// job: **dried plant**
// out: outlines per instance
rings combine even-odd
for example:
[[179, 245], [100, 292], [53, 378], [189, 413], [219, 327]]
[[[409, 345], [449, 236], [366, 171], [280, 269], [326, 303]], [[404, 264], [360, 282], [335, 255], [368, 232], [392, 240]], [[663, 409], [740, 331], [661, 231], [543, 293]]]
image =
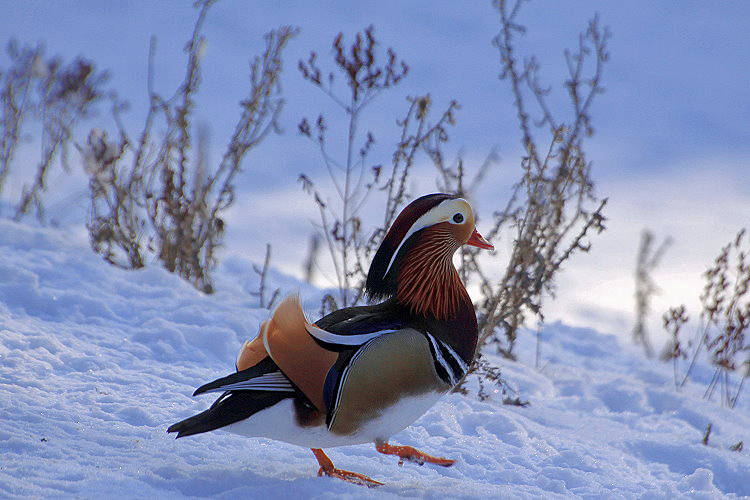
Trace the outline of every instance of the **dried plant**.
[[653, 248], [654, 242], [654, 234], [648, 230], [642, 230], [641, 238], [636, 267], [635, 278], [636, 320], [632, 334], [634, 343], [642, 345], [647, 358], [653, 357], [653, 349], [648, 334], [646, 323], [652, 296], [659, 291], [653, 279], [652, 274], [660, 261], [664, 253], [671, 243], [671, 239], [667, 238], [655, 249]]
[[312, 283], [315, 275], [317, 261], [320, 248], [321, 237], [318, 233], [314, 233], [310, 236], [308, 251], [303, 266], [304, 278], [307, 283]]
[[[492, 397], [493, 395], [498, 394], [502, 397], [502, 403], [506, 405], [524, 407], [530, 404], [527, 400], [522, 400], [517, 390], [512, 387], [501, 375], [501, 369], [493, 364], [483, 357], [480, 351], [472, 364], [472, 373], [478, 374], [477, 381], [478, 385], [477, 396], [480, 400], [484, 401]], [[469, 395], [469, 391], [463, 381], [451, 390], [464, 395]]]
[[687, 359], [687, 352], [682, 343], [680, 335], [681, 329], [689, 320], [689, 316], [687, 315], [685, 305], [680, 305], [682, 306], [670, 308], [668, 312], [663, 315], [663, 325], [665, 329], [670, 335], [670, 341], [662, 355], [662, 359], [666, 361], [671, 359], [673, 363], [673, 372], [675, 388], [679, 388], [680, 384], [678, 381], [678, 360], [683, 359]]
[[[711, 266], [703, 275], [706, 283], [700, 298], [702, 308], [700, 316], [702, 326], [699, 332], [698, 341], [694, 343], [691, 359], [680, 386], [686, 383], [700, 353], [705, 350], [716, 369], [704, 395], [707, 399], [711, 398], [715, 390], [719, 387], [722, 404], [731, 407], [735, 406], [747, 377], [750, 373], [750, 342], [746, 335], [750, 322], [750, 264], [747, 259], [750, 248], [750, 239], [745, 228], [738, 232], [733, 240], [723, 247]], [[730, 373], [741, 371], [740, 378], [735, 387], [730, 378]], [[674, 329], [675, 322], [668, 323], [665, 319], [665, 326], [671, 325]]]
[[[586, 158], [583, 141], [593, 134], [589, 112], [596, 96], [603, 91], [600, 83], [603, 67], [608, 58], [606, 49], [609, 32], [594, 19], [580, 37], [578, 51], [565, 53], [569, 74], [564, 86], [570, 98], [571, 118], [560, 121], [547, 102], [549, 91], [540, 84], [538, 62], [532, 57], [519, 64], [513, 38], [525, 30], [515, 22], [522, 0], [510, 6], [502, 0], [494, 3], [501, 16], [501, 31], [494, 42], [500, 53], [504, 79], [511, 83], [525, 154], [521, 162], [522, 173], [507, 204], [496, 211], [488, 237], [492, 238], [511, 228], [515, 233], [515, 245], [508, 264], [500, 279], [489, 278], [496, 274], [473, 248], [461, 249], [459, 272], [465, 283], [478, 282], [482, 294], [479, 304], [480, 341], [476, 361], [469, 370], [483, 381], [494, 381], [504, 386], [496, 367], [479, 358], [481, 347], [491, 344], [510, 358], [518, 331], [529, 313], [542, 320], [542, 296], [555, 294], [554, 279], [562, 264], [575, 253], [588, 251], [590, 234], [604, 230], [603, 201], [595, 196], [590, 164]], [[332, 258], [341, 305], [328, 295], [320, 312], [356, 303], [361, 299], [367, 261], [406, 200], [411, 197], [405, 188], [417, 152], [424, 151], [438, 171], [437, 187], [469, 198], [497, 158], [493, 151], [469, 179], [460, 156], [449, 165], [441, 149], [448, 139], [448, 125], [453, 125], [458, 104], [453, 101], [434, 124], [427, 120], [432, 102], [429, 95], [409, 99], [409, 108], [404, 119], [398, 122], [402, 133], [387, 176], [381, 165], [367, 163], [375, 139], [371, 132], [358, 132], [362, 111], [378, 93], [399, 81], [405, 75], [407, 66], [389, 49], [386, 63], [379, 63], [374, 48], [376, 44], [372, 28], [366, 30], [346, 49], [342, 43], [343, 36], [339, 33], [333, 44], [337, 71], [323, 75], [314, 52], [298, 65], [304, 77], [328, 95], [347, 115], [349, 127], [344, 141], [347, 153], [345, 160], [338, 160], [329, 153], [329, 125], [322, 115], [315, 120], [302, 119], [298, 131], [317, 145], [338, 198], [335, 204], [304, 174], [300, 176], [304, 189], [313, 196], [321, 214], [320, 232]], [[386, 200], [383, 224], [365, 238], [359, 212], [368, 194], [379, 188], [384, 191]], [[343, 74], [348, 90], [340, 96], [333, 87], [337, 74]], [[529, 99], [541, 116], [534, 121], [528, 112]], [[457, 390], [465, 393], [463, 384]]]
[[[243, 158], [273, 130], [277, 129], [276, 121], [282, 107], [278, 78], [282, 68], [280, 56], [283, 48], [296, 31], [287, 26], [266, 34], [266, 51], [251, 62], [249, 96], [241, 102], [241, 114], [221, 159], [215, 168], [209, 168], [204, 135], [198, 137], [197, 151], [193, 153], [192, 112], [200, 81], [200, 62], [205, 50], [205, 40], [201, 33], [202, 24], [213, 0], [197, 2], [200, 11], [192, 36], [186, 47], [187, 65], [185, 78], [172, 97], [164, 98], [153, 87], [153, 63], [155, 44], [152, 40], [149, 59], [148, 90], [150, 106], [142, 129], [137, 140], [132, 140], [118, 119], [122, 106], [116, 102], [113, 112], [120, 129], [119, 142], [109, 142], [105, 132], [93, 130], [83, 152], [90, 181], [91, 211], [88, 225], [92, 247], [111, 263], [128, 268], [142, 267], [148, 254], [156, 256], [165, 268], [176, 273], [209, 294], [213, 290], [210, 273], [215, 264], [215, 252], [222, 240], [224, 229], [222, 214], [234, 201], [234, 179], [240, 172]], [[156, 133], [157, 122], [163, 124], [163, 129]]]
[[[723, 247], [713, 264], [704, 274], [706, 282], [701, 298], [702, 308], [701, 319], [704, 324], [703, 342], [716, 368], [713, 379], [709, 386], [706, 396], [710, 397], [715, 387], [720, 384], [722, 403], [734, 408], [750, 366], [750, 356], [739, 357], [750, 351], [750, 343], [745, 335], [750, 323], [750, 263], [746, 261], [750, 247], [750, 239], [745, 228], [737, 233], [733, 241]], [[731, 387], [728, 375], [741, 367], [745, 368], [733, 396], [730, 391]]]
[[[542, 300], [545, 295], [555, 296], [554, 278], [564, 262], [577, 252], [588, 252], [591, 232], [603, 232], [605, 219], [602, 212], [607, 199], [600, 200], [595, 196], [590, 163], [586, 157], [584, 141], [594, 133], [589, 113], [595, 97], [602, 92], [601, 82], [603, 67], [608, 59], [607, 46], [609, 30], [600, 28], [597, 17], [590, 21], [587, 30], [580, 35], [577, 52], [565, 51], [568, 77], [564, 84], [570, 99], [571, 117], [563, 121], [554, 114], [548, 100], [551, 89], [544, 87], [540, 80], [540, 67], [535, 57], [529, 57], [520, 62], [515, 47], [516, 36], [523, 34], [526, 29], [516, 22], [523, 1], [509, 2], [498, 0], [493, 3], [500, 15], [501, 30], [493, 42], [499, 51], [502, 69], [501, 78], [510, 82], [525, 154], [521, 161], [522, 175], [505, 207], [495, 212], [493, 225], [486, 236], [491, 240], [509, 228], [516, 234], [513, 249], [503, 275], [499, 280], [492, 281], [474, 252], [468, 255], [469, 267], [480, 280], [482, 296], [479, 306], [480, 348], [488, 344], [494, 344], [500, 353], [512, 358], [517, 333], [529, 313], [543, 321]], [[539, 118], [533, 121], [529, 108], [533, 105], [538, 110]]]
[[0, 73], [0, 98], [2, 109], [0, 140], [0, 194], [11, 170], [15, 151], [24, 132], [33, 124], [41, 125], [40, 160], [36, 166], [33, 181], [24, 185], [21, 197], [15, 209], [15, 219], [19, 220], [33, 210], [38, 220], [44, 222], [45, 215], [41, 196], [47, 187], [46, 178], [58, 159], [63, 169], [69, 172], [68, 153], [74, 129], [85, 118], [90, 116], [103, 96], [102, 88], [108, 77], [106, 73], [96, 71], [92, 62], [80, 57], [65, 65], [59, 57], [45, 59], [43, 46], [22, 47], [12, 39], [6, 47], [11, 66]]
[[[300, 61], [299, 68], [304, 78], [322, 91], [341, 108], [346, 116], [348, 124], [344, 141], [346, 153], [345, 158], [337, 159], [329, 152], [329, 133], [327, 120], [321, 115], [314, 121], [303, 118], [298, 126], [299, 132], [317, 145], [335, 191], [335, 202], [323, 193], [307, 174], [299, 175], [304, 189], [313, 197], [320, 211], [320, 223], [318, 229], [327, 246], [334, 270], [336, 285], [339, 291], [338, 303], [330, 296], [326, 298], [328, 306], [343, 307], [362, 301], [368, 262], [400, 209], [410, 197], [405, 186], [416, 154], [432, 141], [447, 141], [447, 127], [454, 122], [453, 114], [458, 105], [453, 101], [435, 123], [431, 124], [428, 117], [432, 103], [430, 95], [408, 98], [409, 106], [405, 117], [397, 122], [400, 129], [400, 137], [393, 155], [388, 175], [383, 175], [383, 164], [369, 162], [369, 157], [376, 138], [370, 131], [359, 131], [363, 112], [379, 94], [399, 83], [408, 74], [408, 65], [400, 60], [392, 49], [388, 49], [384, 62], [376, 49], [377, 43], [373, 27], [368, 27], [362, 33], [358, 33], [349, 47], [345, 47], [342, 32], [336, 36], [333, 43], [335, 70], [325, 75], [318, 65], [316, 52], [312, 52], [306, 61]], [[374, 189], [384, 193], [385, 201], [383, 224], [369, 233], [364, 229], [360, 214], [364, 204]], [[335, 80], [341, 75], [347, 88], [339, 93]]]
[[270, 298], [267, 298], [267, 284], [266, 282], [268, 270], [270, 269], [271, 253], [271, 245], [266, 243], [266, 250], [263, 267], [262, 268], [254, 264], [252, 265], [254, 272], [260, 277], [258, 292], [251, 292], [251, 295], [258, 297], [260, 307], [264, 308], [271, 309], [278, 298], [280, 291], [277, 287], [271, 294]]
[[[501, 16], [501, 31], [494, 43], [500, 52], [504, 78], [511, 82], [525, 154], [521, 162], [522, 174], [507, 204], [495, 212], [490, 239], [509, 229], [515, 230], [515, 245], [508, 264], [500, 279], [489, 278], [495, 273], [473, 248], [461, 249], [459, 272], [465, 283], [478, 282], [482, 293], [479, 305], [480, 344], [470, 372], [479, 376], [481, 397], [486, 396], [485, 382], [495, 382], [507, 390], [497, 368], [481, 357], [480, 347], [491, 344], [511, 358], [517, 332], [529, 313], [542, 320], [542, 296], [554, 294], [554, 278], [564, 262], [578, 251], [587, 252], [590, 234], [604, 229], [603, 208], [606, 202], [595, 197], [590, 164], [585, 157], [584, 140], [593, 134], [589, 113], [594, 98], [602, 92], [601, 79], [609, 34], [594, 18], [580, 38], [577, 52], [565, 52], [569, 73], [565, 86], [571, 101], [571, 119], [560, 121], [547, 103], [549, 91], [540, 84], [539, 66], [533, 56], [520, 65], [514, 46], [514, 37], [524, 29], [515, 22], [522, 1], [510, 7], [502, 0], [494, 3]], [[405, 74], [406, 65], [401, 62], [399, 72], [396, 55], [390, 50], [387, 64], [378, 65], [374, 50], [376, 44], [372, 28], [366, 29], [347, 50], [343, 47], [341, 33], [333, 43], [338, 72], [345, 74], [349, 92], [344, 99], [334, 92], [334, 73], [323, 76], [314, 53], [299, 65], [304, 77], [318, 87], [343, 109], [349, 120], [346, 161], [338, 161], [330, 155], [327, 143], [328, 123], [322, 115], [314, 121], [302, 119], [298, 130], [317, 145], [339, 198], [336, 209], [306, 174], [300, 177], [304, 187], [314, 198], [320, 210], [322, 235], [332, 257], [342, 305], [350, 305], [361, 300], [366, 264], [408, 196], [406, 185], [416, 152], [424, 151], [438, 171], [438, 189], [469, 197], [497, 159], [493, 151], [469, 180], [461, 157], [449, 165], [441, 149], [448, 139], [447, 126], [453, 125], [458, 103], [452, 102], [433, 126], [427, 118], [432, 103], [429, 95], [410, 99], [408, 113], [399, 123], [402, 135], [388, 176], [380, 165], [370, 166], [367, 161], [374, 138], [370, 132], [356, 134], [363, 107], [379, 92], [389, 86], [375, 83], [392, 74], [394, 84]], [[366, 196], [378, 187], [386, 192], [384, 223], [366, 239], [358, 213]], [[527, 110], [529, 98], [542, 116], [534, 122]], [[339, 306], [329, 295], [320, 313]], [[361, 91], [372, 86], [371, 95]], [[463, 383], [456, 390], [466, 392]], [[548, 141], [544, 150], [538, 145]], [[593, 60], [593, 71], [587, 72]]]

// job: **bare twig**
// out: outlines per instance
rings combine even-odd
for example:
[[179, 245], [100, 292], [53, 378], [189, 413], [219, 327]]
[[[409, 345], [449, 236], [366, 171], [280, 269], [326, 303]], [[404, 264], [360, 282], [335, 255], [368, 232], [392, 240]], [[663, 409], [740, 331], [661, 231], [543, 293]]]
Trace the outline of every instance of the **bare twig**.
[[707, 446], [709, 441], [709, 439], [712, 429], [712, 424], [708, 423], [702, 439], [702, 444]]
[[271, 245], [267, 243], [263, 267], [261, 268], [253, 263], [253, 269], [260, 278], [258, 292], [251, 292], [250, 294], [259, 298], [259, 306], [270, 310], [278, 297], [280, 291], [277, 287], [272, 293], [270, 299], [266, 301], [266, 291], [267, 286], [266, 281], [268, 270], [270, 269], [271, 253]]
[[[317, 62], [317, 55], [314, 51], [306, 61], [300, 61], [299, 68], [304, 78], [317, 87], [343, 109], [348, 121], [345, 139], [346, 156], [338, 160], [328, 153], [328, 121], [321, 115], [315, 120], [302, 119], [298, 126], [299, 132], [316, 144], [333, 185], [335, 201], [320, 191], [311, 178], [303, 173], [299, 178], [305, 191], [312, 196], [320, 211], [320, 233], [329, 251], [339, 292], [339, 301], [343, 307], [362, 301], [369, 257], [376, 251], [387, 229], [408, 199], [407, 182], [416, 154], [420, 151], [430, 152], [430, 144], [438, 144], [447, 140], [447, 127], [454, 123], [453, 113], [459, 106], [453, 101], [434, 124], [429, 123], [431, 100], [429, 95], [408, 98], [409, 106], [405, 117], [397, 122], [400, 128], [400, 138], [392, 158], [389, 175], [383, 175], [383, 165], [369, 163], [369, 157], [375, 138], [372, 133], [359, 130], [363, 111], [381, 93], [399, 83], [408, 71], [408, 66], [398, 59], [394, 51], [389, 49], [383, 61], [377, 50], [374, 28], [370, 27], [357, 34], [351, 45], [345, 49], [341, 32], [334, 40], [333, 45], [336, 71], [324, 76]], [[367, 234], [363, 228], [360, 213], [370, 194], [377, 189], [385, 195], [384, 223]], [[334, 81], [343, 75], [347, 90], [342, 96], [335, 90]]]

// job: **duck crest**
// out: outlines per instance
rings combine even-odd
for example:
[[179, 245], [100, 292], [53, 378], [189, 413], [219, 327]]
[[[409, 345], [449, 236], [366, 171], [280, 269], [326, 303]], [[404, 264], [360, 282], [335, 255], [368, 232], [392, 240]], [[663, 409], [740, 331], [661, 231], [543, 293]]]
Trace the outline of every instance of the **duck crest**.
[[398, 256], [406, 254], [411, 246], [416, 242], [423, 231], [418, 231], [408, 236], [409, 231], [417, 220], [425, 213], [445, 200], [458, 198], [454, 194], [438, 193], [423, 196], [415, 200], [403, 209], [391, 226], [372, 260], [366, 281], [365, 289], [368, 296], [373, 300], [384, 300], [397, 294], [397, 279], [400, 266]]

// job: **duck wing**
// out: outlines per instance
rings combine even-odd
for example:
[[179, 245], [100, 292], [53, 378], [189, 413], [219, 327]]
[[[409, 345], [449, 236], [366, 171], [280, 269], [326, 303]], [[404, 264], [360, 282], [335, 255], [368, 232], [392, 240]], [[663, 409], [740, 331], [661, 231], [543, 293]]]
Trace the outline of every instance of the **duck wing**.
[[273, 405], [286, 398], [295, 397], [296, 393], [294, 387], [282, 373], [270, 357], [266, 358], [254, 366], [204, 385], [195, 391], [194, 395], [210, 392], [223, 391], [223, 395], [218, 398], [208, 410], [170, 426], [166, 432], [176, 432], [178, 438], [211, 431], [245, 419], [260, 411]]
[[387, 302], [375, 305], [352, 307], [336, 311], [320, 319], [314, 324], [308, 324], [306, 328], [308, 332], [321, 346], [333, 351], [345, 351], [361, 346], [379, 336], [393, 333], [405, 327], [406, 323], [405, 319], [391, 303]]

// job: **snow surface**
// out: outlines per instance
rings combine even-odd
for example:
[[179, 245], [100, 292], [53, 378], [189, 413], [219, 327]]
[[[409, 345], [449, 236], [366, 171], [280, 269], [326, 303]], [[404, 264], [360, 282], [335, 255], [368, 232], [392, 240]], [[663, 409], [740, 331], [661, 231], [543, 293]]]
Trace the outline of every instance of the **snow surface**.
[[[236, 351], [244, 339], [255, 335], [258, 323], [268, 314], [249, 293], [258, 287], [249, 259], [231, 258], [217, 272], [217, 294], [207, 297], [156, 265], [134, 273], [111, 267], [89, 251], [85, 241], [57, 230], [37, 229], [0, 219], [0, 497], [7, 498], [421, 498], [731, 498], [750, 496], [750, 396], [745, 394], [734, 411], [701, 398], [711, 367], [701, 366], [694, 381], [679, 393], [674, 390], [670, 365], [648, 360], [613, 336], [557, 324], [545, 327], [542, 370], [533, 368], [534, 338], [529, 332], [520, 337], [518, 363], [498, 359], [506, 379], [531, 403], [528, 407], [502, 406], [499, 395], [483, 402], [474, 396], [450, 395], [392, 441], [458, 460], [452, 468], [396, 464], [398, 459], [378, 454], [370, 444], [327, 450], [336, 466], [369, 475], [387, 484], [375, 490], [316, 476], [318, 465], [309, 450], [263, 439], [250, 439], [219, 432], [176, 440], [165, 432], [168, 425], [208, 407], [214, 396], [191, 398], [195, 387], [231, 371]], [[312, 317], [321, 292], [277, 273], [270, 280], [284, 292], [299, 290]], [[707, 423], [714, 425], [707, 447], [700, 443]], [[742, 452], [729, 451], [729, 447], [742, 439], [747, 445]]]

